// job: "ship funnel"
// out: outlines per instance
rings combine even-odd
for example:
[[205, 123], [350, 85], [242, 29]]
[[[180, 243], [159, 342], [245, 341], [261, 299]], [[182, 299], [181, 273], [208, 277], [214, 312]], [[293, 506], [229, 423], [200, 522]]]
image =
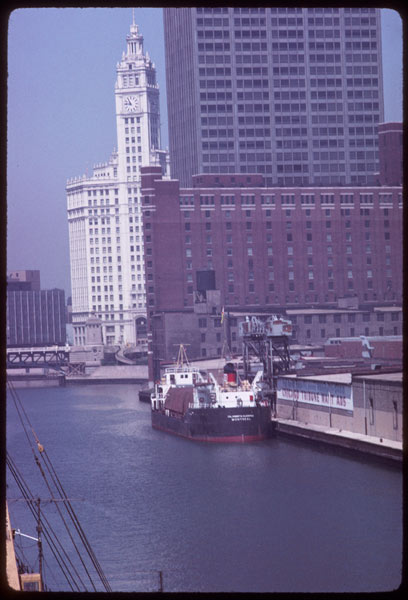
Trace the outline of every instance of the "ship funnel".
[[236, 384], [237, 376], [237, 374], [234, 365], [231, 363], [227, 363], [224, 367], [224, 381], [228, 383], [229, 384]]

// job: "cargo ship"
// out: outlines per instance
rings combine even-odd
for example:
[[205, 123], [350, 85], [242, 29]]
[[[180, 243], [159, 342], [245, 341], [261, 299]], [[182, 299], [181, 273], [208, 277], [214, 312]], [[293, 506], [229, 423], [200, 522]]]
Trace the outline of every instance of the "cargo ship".
[[211, 372], [203, 371], [192, 365], [186, 360], [178, 360], [176, 365], [165, 369], [162, 379], [156, 386], [151, 396], [151, 416], [153, 428], [194, 440], [212, 442], [250, 442], [266, 439], [271, 434], [271, 410], [269, 401], [264, 397], [262, 387], [262, 377], [263, 371], [259, 370], [251, 383], [247, 380], [241, 381], [233, 363], [227, 363], [223, 370], [223, 380], [219, 383]]

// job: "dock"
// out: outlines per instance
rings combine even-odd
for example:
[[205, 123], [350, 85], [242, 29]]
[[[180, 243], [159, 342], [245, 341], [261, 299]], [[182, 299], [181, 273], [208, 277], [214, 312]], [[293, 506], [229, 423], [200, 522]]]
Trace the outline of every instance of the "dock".
[[288, 436], [317, 443], [326, 444], [331, 446], [378, 457], [400, 463], [402, 462], [403, 454], [402, 442], [362, 434], [349, 431], [296, 421], [277, 418], [273, 418], [272, 421], [275, 430], [278, 435]]
[[7, 376], [15, 388], [54, 387], [67, 385], [102, 384], [112, 383], [119, 384], [125, 383], [146, 384], [148, 380], [148, 367], [145, 365], [102, 365], [94, 366], [92, 365], [81, 373], [66, 375], [61, 371], [57, 372], [50, 369], [37, 368], [23, 369], [13, 369], [7, 370]]
[[66, 376], [65, 381], [65, 385], [82, 384], [93, 384], [126, 383], [143, 384], [148, 381], [148, 369], [147, 365], [103, 365], [95, 368], [89, 374], [79, 374]]

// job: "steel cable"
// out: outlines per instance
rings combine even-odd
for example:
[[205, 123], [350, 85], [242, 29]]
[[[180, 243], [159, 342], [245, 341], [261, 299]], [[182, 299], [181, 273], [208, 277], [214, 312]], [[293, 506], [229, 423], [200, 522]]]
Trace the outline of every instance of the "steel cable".
[[[35, 439], [39, 453], [43, 460], [47, 470], [61, 498], [71, 520], [87, 552], [92, 563], [104, 586], [107, 591], [112, 591], [108, 582], [83, 530], [73, 509], [51, 462], [48, 456], [40, 442], [20, 401], [10, 381], [8, 381], [8, 386], [11, 392], [17, 412], [37, 464], [43, 477], [52, 498], [55, 500], [53, 492], [46, 476], [35, 453], [33, 445], [28, 435], [21, 413], [23, 413]], [[57, 510], [64, 524], [73, 545], [76, 551], [95, 592], [96, 590], [95, 585], [72, 536], [68, 526], [57, 504], [56, 505]]]

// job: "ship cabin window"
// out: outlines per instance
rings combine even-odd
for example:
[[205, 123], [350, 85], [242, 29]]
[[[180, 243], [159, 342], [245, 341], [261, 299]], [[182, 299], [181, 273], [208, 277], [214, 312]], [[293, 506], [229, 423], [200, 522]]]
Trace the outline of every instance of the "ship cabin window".
[[170, 382], [173, 384], [175, 384], [175, 376], [176, 375], [172, 374], [170, 376]]

